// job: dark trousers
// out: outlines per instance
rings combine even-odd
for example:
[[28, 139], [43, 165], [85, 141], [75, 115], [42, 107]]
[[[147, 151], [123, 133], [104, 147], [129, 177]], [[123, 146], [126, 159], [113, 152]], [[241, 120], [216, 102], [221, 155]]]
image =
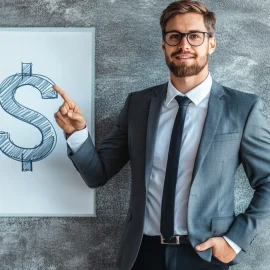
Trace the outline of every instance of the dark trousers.
[[196, 252], [190, 244], [180, 245], [163, 245], [159, 242], [155, 240], [151, 240], [151, 237], [143, 237], [139, 253], [136, 260], [134, 266], [133, 264], [132, 270], [203, 270], [225, 270], [229, 269], [228, 264], [223, 263], [213, 257], [211, 262], [204, 261]]

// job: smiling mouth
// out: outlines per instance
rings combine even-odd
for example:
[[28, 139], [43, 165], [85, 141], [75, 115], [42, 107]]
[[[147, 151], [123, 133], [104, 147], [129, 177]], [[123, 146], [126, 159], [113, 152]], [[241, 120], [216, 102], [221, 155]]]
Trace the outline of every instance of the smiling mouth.
[[193, 59], [194, 57], [195, 56], [187, 55], [179, 55], [174, 58], [181, 60], [182, 59]]

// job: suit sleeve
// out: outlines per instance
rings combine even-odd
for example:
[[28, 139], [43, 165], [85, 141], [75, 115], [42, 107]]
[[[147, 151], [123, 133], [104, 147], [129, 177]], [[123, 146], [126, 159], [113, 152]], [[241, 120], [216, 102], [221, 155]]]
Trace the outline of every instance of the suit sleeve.
[[129, 94], [124, 106], [119, 115], [116, 125], [101, 144], [100, 149], [96, 150], [89, 134], [87, 140], [82, 145], [76, 153], [72, 152], [70, 147], [68, 145], [68, 155], [69, 157], [87, 185], [91, 188], [95, 188], [103, 185], [123, 168], [124, 165], [129, 161], [128, 140], [128, 113], [131, 94]]
[[227, 237], [233, 241], [245, 251], [247, 250], [250, 244], [255, 237], [266, 218], [270, 216], [270, 134], [268, 124], [263, 114], [263, 103], [261, 99], [257, 99], [250, 111], [246, 122], [242, 138], [239, 155], [245, 171], [249, 180], [251, 186], [254, 190], [254, 195], [248, 207], [245, 212], [240, 214], [235, 218], [233, 223], [229, 230], [225, 235]]

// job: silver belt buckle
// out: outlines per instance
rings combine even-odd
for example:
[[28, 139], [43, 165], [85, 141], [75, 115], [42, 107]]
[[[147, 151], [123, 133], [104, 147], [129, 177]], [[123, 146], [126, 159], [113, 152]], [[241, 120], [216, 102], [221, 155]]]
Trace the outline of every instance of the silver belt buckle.
[[174, 243], [167, 242], [163, 241], [166, 239], [161, 235], [161, 244], [174, 245], [179, 245], [180, 243], [180, 236], [176, 235], [178, 236], [174, 236], [174, 237], [176, 240], [176, 242]]

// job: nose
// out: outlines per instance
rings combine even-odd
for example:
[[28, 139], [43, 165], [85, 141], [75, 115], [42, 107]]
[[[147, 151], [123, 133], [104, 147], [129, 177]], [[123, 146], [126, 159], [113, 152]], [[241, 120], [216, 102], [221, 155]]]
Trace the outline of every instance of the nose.
[[187, 49], [185, 48], [189, 48], [192, 46], [188, 43], [187, 38], [187, 36], [186, 35], [182, 35], [182, 37], [180, 42], [177, 46], [178, 48]]

